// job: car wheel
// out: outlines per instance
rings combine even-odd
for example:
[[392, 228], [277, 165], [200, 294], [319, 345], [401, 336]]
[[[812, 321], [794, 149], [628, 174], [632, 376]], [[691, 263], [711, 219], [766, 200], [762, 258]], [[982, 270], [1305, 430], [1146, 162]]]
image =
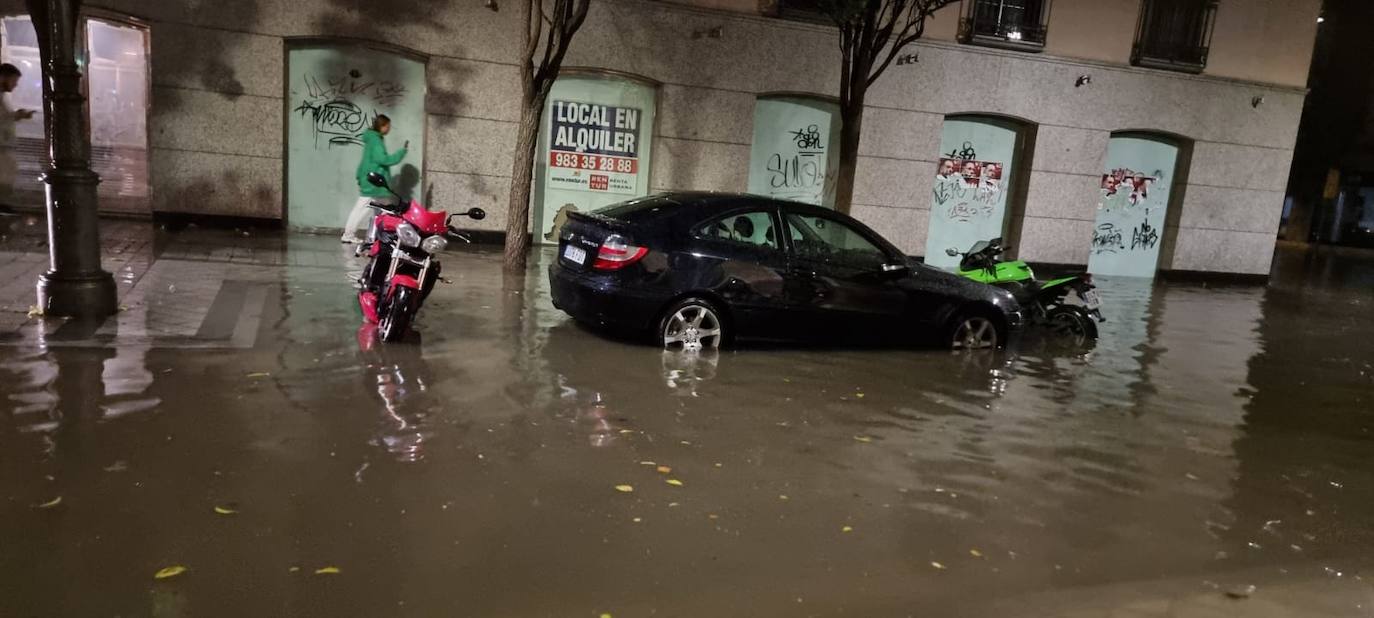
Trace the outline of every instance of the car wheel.
[[997, 326], [990, 317], [977, 313], [968, 313], [957, 318], [951, 331], [949, 342], [950, 348], [954, 350], [971, 350], [994, 349], [1000, 345], [1000, 334]]
[[725, 326], [720, 313], [710, 302], [697, 298], [690, 298], [673, 305], [665, 312], [658, 329], [659, 341], [665, 350], [695, 351], [719, 348], [725, 336]]
[[1064, 341], [1077, 346], [1096, 339], [1098, 335], [1097, 326], [1091, 317], [1081, 308], [1074, 306], [1060, 305], [1049, 310], [1046, 315], [1046, 322], [1049, 332]]

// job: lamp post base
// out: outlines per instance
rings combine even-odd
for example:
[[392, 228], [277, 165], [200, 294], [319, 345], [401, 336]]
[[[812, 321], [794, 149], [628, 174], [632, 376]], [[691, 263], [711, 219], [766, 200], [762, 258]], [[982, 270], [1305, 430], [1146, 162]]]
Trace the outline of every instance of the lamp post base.
[[118, 308], [115, 282], [110, 273], [102, 271], [77, 275], [69, 275], [53, 271], [40, 275], [37, 285], [38, 306], [46, 316], [61, 317], [83, 317], [102, 318], [115, 314]]

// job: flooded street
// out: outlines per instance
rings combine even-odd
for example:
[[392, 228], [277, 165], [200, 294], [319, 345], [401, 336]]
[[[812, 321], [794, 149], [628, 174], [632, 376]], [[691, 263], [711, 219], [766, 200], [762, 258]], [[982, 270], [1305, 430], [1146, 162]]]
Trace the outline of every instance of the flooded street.
[[[1097, 347], [1080, 354], [1027, 341], [1005, 353], [980, 356], [936, 351], [748, 349], [703, 356], [673, 355], [585, 332], [551, 306], [542, 263], [526, 279], [502, 277], [497, 253], [449, 254], [442, 284], [419, 317], [419, 341], [394, 347], [368, 345], [336, 240], [295, 236], [257, 247], [258, 257], [306, 252], [339, 258], [305, 270], [284, 259], [204, 293], [214, 301], [188, 332], [230, 343], [250, 324], [251, 345], [198, 345], [195, 338], [124, 337], [125, 322], [90, 327], [25, 324], [0, 344], [0, 616], [955, 616], [1374, 615], [1369, 565], [1374, 541], [1374, 257], [1282, 253], [1269, 287], [1100, 280], [1107, 322]], [[173, 272], [157, 288], [195, 286]], [[159, 582], [152, 574], [172, 565], [188, 570]], [[241, 321], [256, 297], [261, 319]]]

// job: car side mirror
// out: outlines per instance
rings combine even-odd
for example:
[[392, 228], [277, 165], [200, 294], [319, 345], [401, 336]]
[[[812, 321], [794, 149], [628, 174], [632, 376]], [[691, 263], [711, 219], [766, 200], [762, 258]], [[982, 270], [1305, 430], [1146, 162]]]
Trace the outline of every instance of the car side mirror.
[[956, 257], [960, 255], [960, 253], [957, 249], [953, 248], [948, 248], [945, 252], [948, 256], [952, 257]]
[[367, 176], [368, 182], [373, 186], [386, 189], [390, 192], [390, 188], [385, 178], [379, 172], [369, 172]]

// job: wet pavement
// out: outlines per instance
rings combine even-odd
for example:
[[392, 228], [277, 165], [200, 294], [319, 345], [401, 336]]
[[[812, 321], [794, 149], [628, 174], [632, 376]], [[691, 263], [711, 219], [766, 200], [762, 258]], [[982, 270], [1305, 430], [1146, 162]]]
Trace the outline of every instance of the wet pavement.
[[[552, 308], [540, 264], [526, 277], [503, 277], [495, 252], [452, 253], [444, 264], [454, 283], [437, 289], [419, 319], [420, 335], [407, 345], [373, 346], [360, 327], [346, 273], [353, 265], [335, 240], [309, 236], [193, 230], [173, 234], [120, 223], [129, 259], [118, 267], [125, 311], [105, 323], [80, 325], [28, 317], [17, 291], [0, 316], [0, 616], [1374, 616], [1370, 563], [1374, 533], [1374, 257], [1281, 251], [1268, 287], [1101, 280], [1107, 321], [1097, 347], [1083, 353], [1031, 340], [1006, 354], [960, 355], [941, 351], [749, 349], [691, 358], [597, 337]], [[43, 250], [17, 231], [0, 244], [0, 269], [31, 269]], [[174, 565], [186, 572], [158, 581], [153, 574]]]

